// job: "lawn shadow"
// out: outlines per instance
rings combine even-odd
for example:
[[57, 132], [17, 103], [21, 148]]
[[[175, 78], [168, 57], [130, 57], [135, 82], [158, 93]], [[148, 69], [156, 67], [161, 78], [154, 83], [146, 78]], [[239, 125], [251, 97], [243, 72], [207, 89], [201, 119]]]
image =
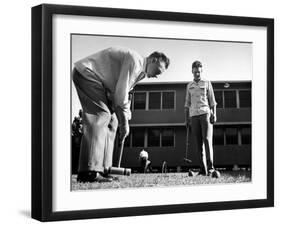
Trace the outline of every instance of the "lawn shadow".
[[31, 211], [29, 210], [19, 210], [19, 214], [25, 217], [30, 218], [31, 216]]

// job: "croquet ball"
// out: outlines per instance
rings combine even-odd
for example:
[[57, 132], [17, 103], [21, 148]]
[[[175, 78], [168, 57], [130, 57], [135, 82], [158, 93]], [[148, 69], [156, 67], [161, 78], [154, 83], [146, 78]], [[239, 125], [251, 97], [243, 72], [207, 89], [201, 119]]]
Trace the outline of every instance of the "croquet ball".
[[212, 172], [211, 175], [212, 178], [219, 178], [220, 176], [220, 172], [216, 170]]

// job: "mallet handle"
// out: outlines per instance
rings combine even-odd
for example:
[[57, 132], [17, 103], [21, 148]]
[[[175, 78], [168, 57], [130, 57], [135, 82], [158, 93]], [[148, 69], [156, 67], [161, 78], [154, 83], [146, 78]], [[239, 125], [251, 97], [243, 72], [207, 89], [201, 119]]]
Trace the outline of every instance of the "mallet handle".
[[122, 158], [124, 145], [124, 140], [126, 139], [122, 139], [120, 143], [119, 152], [118, 167], [119, 169], [120, 167]]
[[188, 158], [189, 144], [189, 140], [190, 132], [191, 128], [190, 125], [188, 125], [186, 131], [186, 151], [184, 160], [188, 163], [192, 163], [192, 161]]

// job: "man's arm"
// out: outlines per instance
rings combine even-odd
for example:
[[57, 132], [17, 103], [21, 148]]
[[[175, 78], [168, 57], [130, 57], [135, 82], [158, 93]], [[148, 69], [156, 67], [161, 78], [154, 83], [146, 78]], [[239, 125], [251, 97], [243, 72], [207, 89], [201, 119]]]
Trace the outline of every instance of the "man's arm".
[[119, 137], [121, 141], [125, 140], [125, 139], [129, 134], [129, 123], [125, 113], [124, 113], [123, 109], [119, 106], [118, 105], [115, 109], [115, 112], [118, 120], [119, 130]]
[[213, 124], [217, 121], [216, 110], [216, 105], [215, 105], [210, 108], [211, 110], [210, 122]]
[[130, 102], [129, 94], [131, 81], [135, 66], [135, 62], [131, 55], [126, 55], [124, 58], [122, 66], [121, 66], [119, 78], [115, 88], [114, 99], [115, 112], [117, 116], [119, 125], [120, 137], [121, 140], [125, 139], [125, 138], [129, 133], [129, 125], [128, 120], [130, 120], [131, 119]]
[[213, 88], [211, 82], [209, 82], [208, 97], [208, 98], [210, 105], [211, 115], [210, 117], [210, 121], [213, 125], [217, 120], [216, 111], [216, 107], [217, 103], [216, 102]]
[[188, 84], [186, 88], [186, 92], [185, 107], [184, 105], [185, 109], [185, 119], [186, 127], [188, 127], [189, 126], [191, 122], [190, 115], [191, 97], [189, 91]]
[[130, 56], [126, 55], [124, 58], [123, 63], [120, 69], [119, 76], [117, 83], [115, 87], [114, 98], [114, 106], [115, 108], [119, 106], [123, 111], [125, 115], [128, 120], [130, 119], [130, 105], [129, 96], [130, 86], [131, 76], [133, 72], [134, 66], [134, 62], [131, 58]]

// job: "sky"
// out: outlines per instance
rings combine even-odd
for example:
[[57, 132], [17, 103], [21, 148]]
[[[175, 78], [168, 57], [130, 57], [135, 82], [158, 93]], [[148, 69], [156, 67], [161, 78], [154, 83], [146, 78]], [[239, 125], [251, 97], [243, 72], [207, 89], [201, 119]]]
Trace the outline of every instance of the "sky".
[[[252, 44], [250, 43], [195, 40], [188, 40], [152, 38], [126, 37], [83, 35], [73, 34], [71, 40], [72, 54], [71, 65], [77, 61], [100, 50], [113, 46], [123, 46], [134, 50], [144, 57], [155, 51], [159, 51], [165, 53], [170, 60], [170, 66], [165, 72], [156, 79], [145, 79], [141, 82], [188, 82], [192, 80], [193, 76], [191, 72], [191, 66], [193, 61], [197, 60], [201, 61], [203, 65], [203, 73], [202, 77], [212, 81], [233, 81], [252, 80]], [[73, 82], [72, 84], [72, 116], [76, 115], [81, 107], [77, 95]]]

